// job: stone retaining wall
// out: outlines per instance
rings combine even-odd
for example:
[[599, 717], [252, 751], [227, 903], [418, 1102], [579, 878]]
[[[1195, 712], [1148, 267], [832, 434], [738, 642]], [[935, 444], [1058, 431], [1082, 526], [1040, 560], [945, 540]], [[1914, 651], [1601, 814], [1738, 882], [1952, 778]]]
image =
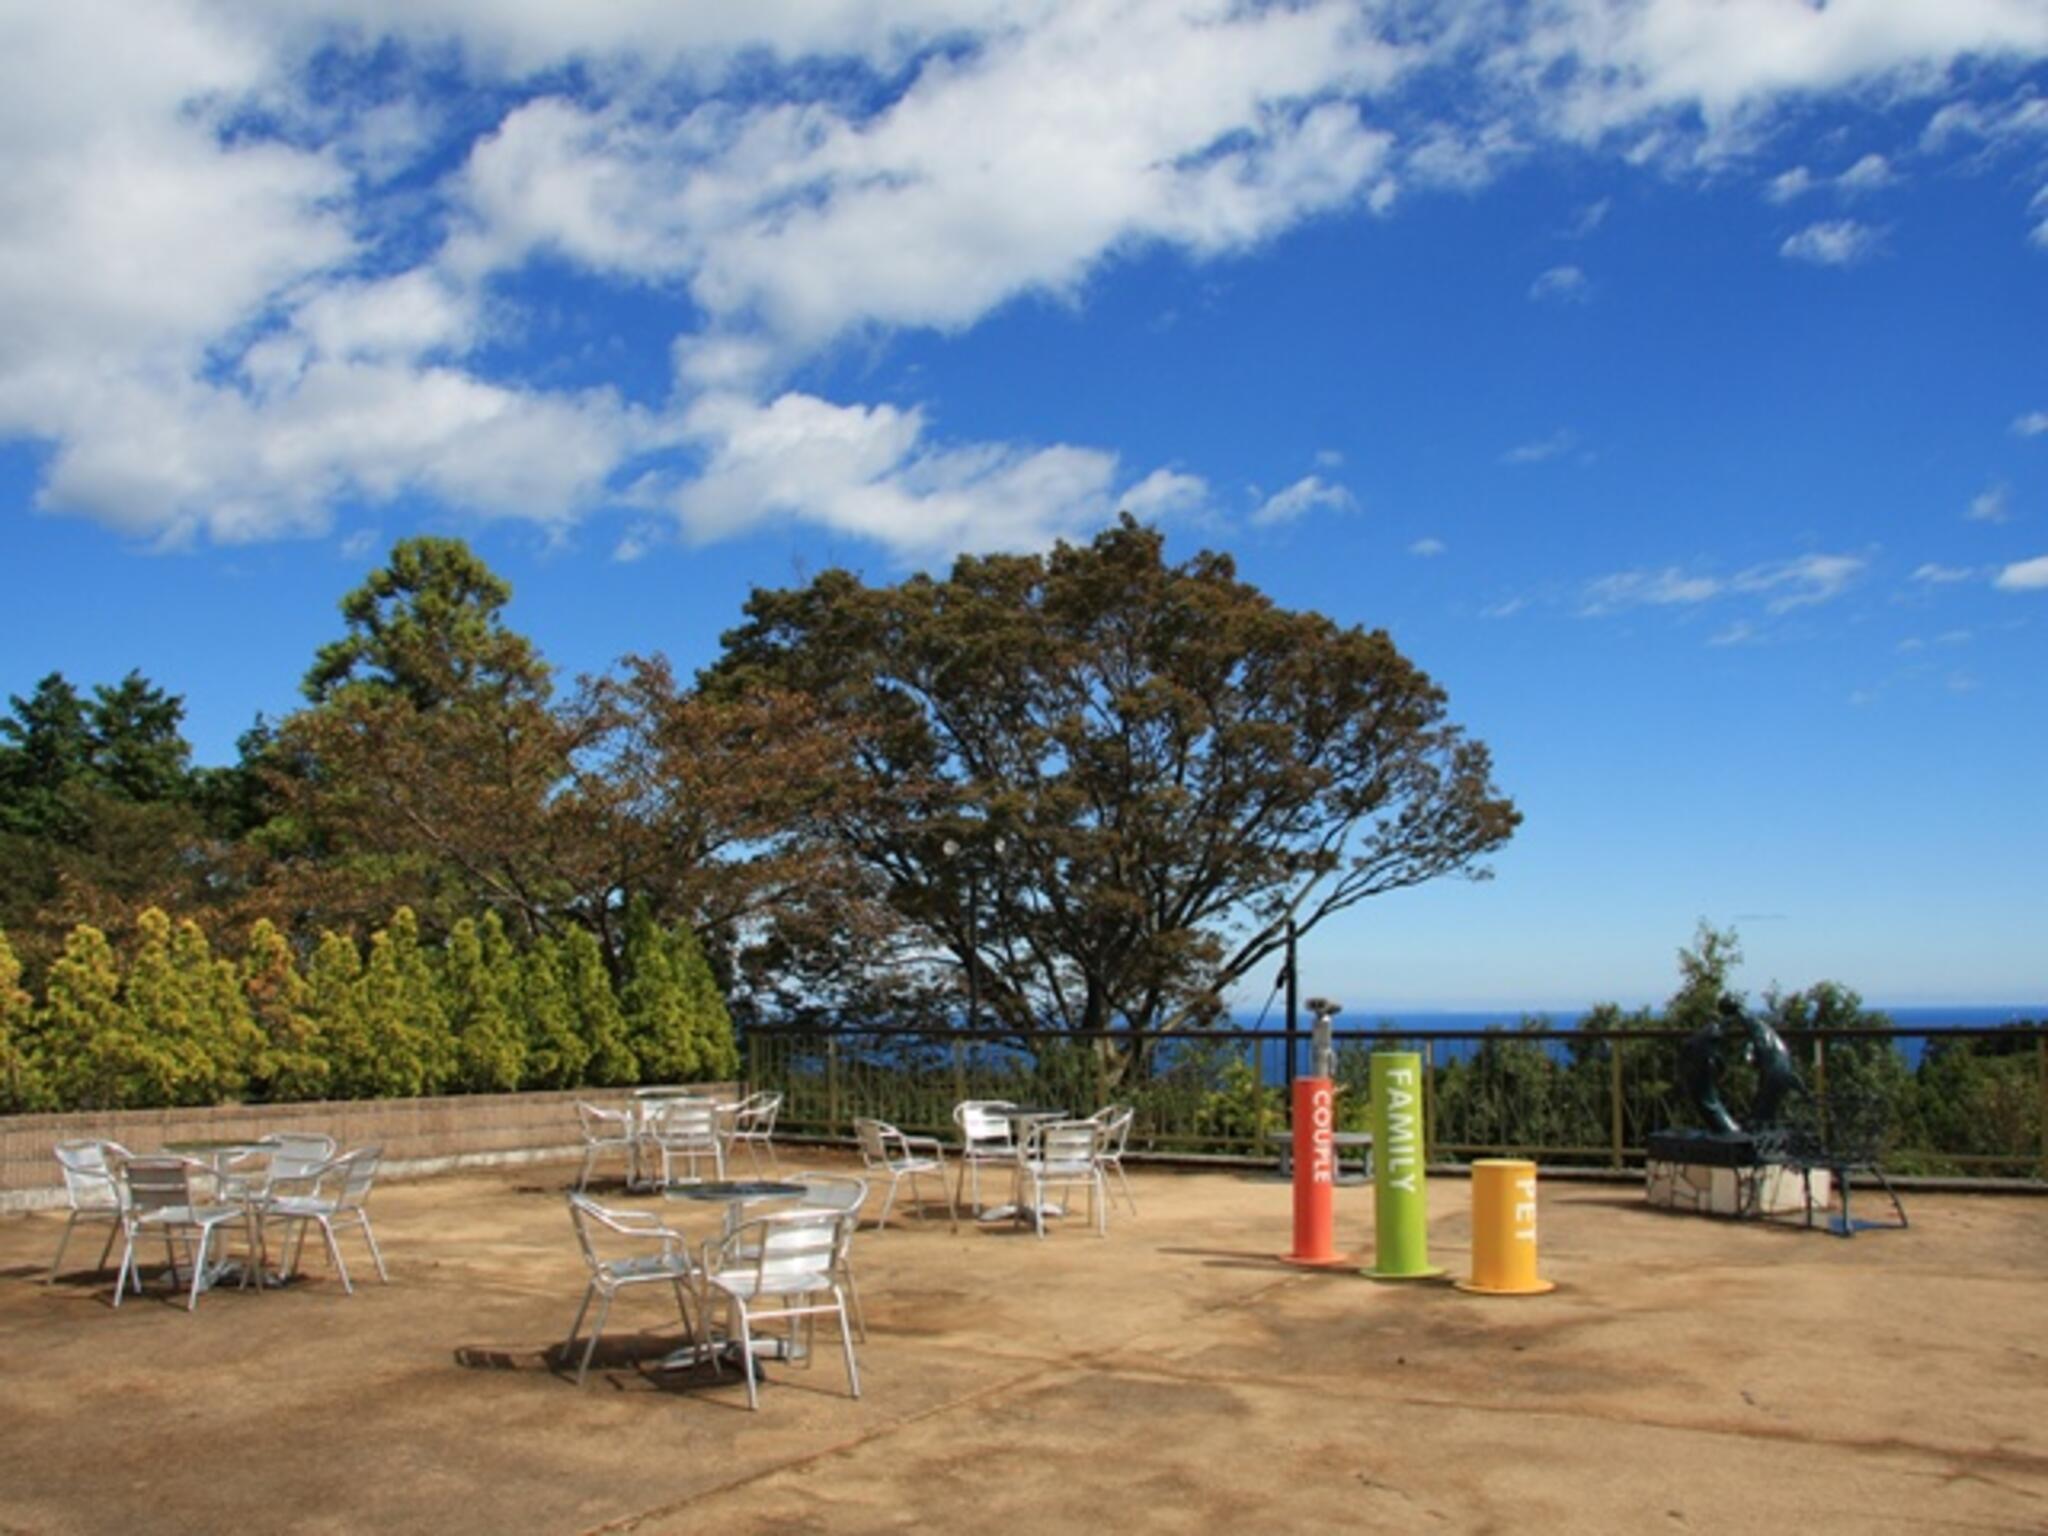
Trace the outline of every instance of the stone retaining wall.
[[[254, 1138], [270, 1132], [303, 1131], [330, 1134], [344, 1150], [374, 1144], [383, 1147], [382, 1175], [401, 1178], [459, 1168], [580, 1159], [583, 1147], [574, 1105], [580, 1100], [615, 1106], [628, 1097], [622, 1089], [550, 1092], [71, 1113], [0, 1117], [0, 1212], [62, 1205], [64, 1184], [53, 1151], [58, 1142], [80, 1139], [112, 1139], [137, 1154], [156, 1151], [169, 1141]], [[703, 1084], [703, 1090], [738, 1096], [737, 1084]]]

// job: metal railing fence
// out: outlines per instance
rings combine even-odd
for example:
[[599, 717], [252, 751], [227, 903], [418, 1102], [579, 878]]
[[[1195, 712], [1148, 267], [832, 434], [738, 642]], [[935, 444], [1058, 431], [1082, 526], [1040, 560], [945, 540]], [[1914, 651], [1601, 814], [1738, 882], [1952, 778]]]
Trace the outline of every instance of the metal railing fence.
[[[745, 1035], [747, 1077], [754, 1086], [783, 1091], [782, 1125], [793, 1132], [848, 1137], [855, 1117], [883, 1119], [907, 1130], [953, 1137], [952, 1106], [966, 1098], [1050, 1104], [1084, 1114], [1111, 1102], [1136, 1109], [1131, 1148], [1138, 1155], [1267, 1157], [1271, 1133], [1287, 1126], [1283, 1030], [1194, 1031], [1137, 1043], [1127, 1032], [1045, 1033], [910, 1029], [801, 1030], [755, 1027]], [[1650, 1132], [1696, 1123], [1677, 1077], [1681, 1031], [1500, 1028], [1408, 1034], [1336, 1030], [1339, 1129], [1364, 1129], [1370, 1053], [1376, 1048], [1416, 1049], [1425, 1062], [1428, 1155], [1437, 1162], [1506, 1155], [1533, 1157], [1553, 1167], [1639, 1168]], [[1963, 1175], [2025, 1183], [2048, 1180], [2048, 1024], [1999, 1027], [1848, 1029], [1784, 1032], [1809, 1086], [1822, 1090], [1830, 1074], [1855, 1073], [1889, 1111], [1885, 1167], [1900, 1174]], [[1754, 1082], [1748, 1067], [1733, 1061], [1722, 1078], [1723, 1097], [1740, 1117]]]

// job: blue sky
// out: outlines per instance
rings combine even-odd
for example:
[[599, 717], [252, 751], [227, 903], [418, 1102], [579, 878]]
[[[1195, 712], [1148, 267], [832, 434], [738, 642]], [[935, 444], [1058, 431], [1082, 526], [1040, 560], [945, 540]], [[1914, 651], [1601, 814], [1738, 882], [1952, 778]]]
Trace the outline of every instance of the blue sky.
[[1660, 998], [1700, 917], [1740, 930], [1748, 987], [1838, 979], [1893, 1004], [2048, 1000], [2042, 762], [2048, 707], [2048, 0], [1565, 0], [1493, 5], [875, 0], [508, 7], [454, 0], [116, 5], [79, 1], [0, 17], [0, 550], [0, 691], [22, 693], [50, 669], [93, 683], [137, 668], [183, 697], [200, 758], [222, 762], [255, 713], [285, 711], [342, 593], [407, 533], [459, 532], [515, 584], [512, 618], [569, 675], [648, 649], [702, 664], [753, 585], [787, 585], [836, 562], [883, 581], [978, 550], [1085, 537], [1126, 506], [1167, 528], [1174, 554], [1220, 546], [1279, 601], [1384, 628], [1442, 684], [1528, 818], [1487, 884], [1447, 883], [1378, 900], [1312, 937], [1304, 979], [1360, 1008], [1572, 1005]]

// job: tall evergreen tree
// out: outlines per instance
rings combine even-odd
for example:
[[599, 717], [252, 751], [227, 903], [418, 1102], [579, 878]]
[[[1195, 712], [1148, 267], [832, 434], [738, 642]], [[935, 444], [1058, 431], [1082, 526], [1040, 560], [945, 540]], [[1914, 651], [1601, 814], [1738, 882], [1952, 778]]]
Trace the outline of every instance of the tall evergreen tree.
[[171, 938], [171, 959], [190, 1010], [195, 1057], [205, 1062], [204, 1085], [207, 1103], [239, 1100], [245, 1093], [264, 1041], [252, 1020], [234, 962], [214, 954], [200, 925], [188, 918], [176, 925]]
[[695, 1079], [701, 1071], [691, 994], [678, 970], [676, 949], [669, 935], [656, 923], [643, 903], [629, 915], [625, 950], [626, 980], [619, 993], [628, 1041], [644, 1076], [650, 1080], [683, 1082]]
[[51, 966], [45, 986], [45, 1003], [38, 1030], [45, 1078], [60, 1108], [98, 1110], [127, 1106], [134, 1052], [129, 1011], [121, 1004], [121, 974], [113, 949], [100, 929], [81, 923], [67, 936], [62, 953]]
[[324, 1092], [336, 1098], [363, 1098], [376, 1096], [375, 1044], [370, 1037], [362, 999], [362, 958], [355, 940], [347, 934], [331, 930], [323, 933], [306, 972], [305, 1009], [324, 1062]]
[[96, 685], [89, 714], [91, 735], [90, 768], [95, 787], [124, 800], [144, 804], [182, 798], [188, 789], [190, 748], [182, 734], [184, 700], [150, 684], [138, 670], [131, 670], [118, 685]]
[[672, 937], [675, 972], [686, 996], [698, 1074], [706, 1078], [727, 1079], [738, 1074], [739, 1056], [730, 1012], [699, 938], [687, 924], [677, 924]]
[[33, 1031], [33, 997], [20, 986], [21, 969], [4, 932], [0, 930], [0, 1113], [23, 1113], [45, 1107], [44, 1092], [32, 1053]]
[[525, 1067], [526, 1039], [520, 1014], [521, 998], [517, 960], [496, 913], [488, 913], [481, 924], [467, 917], [455, 924], [447, 943], [443, 969], [446, 1016], [456, 1041], [458, 1062], [455, 1084], [472, 1092], [509, 1092], [519, 1087]]
[[642, 1081], [642, 1069], [630, 1043], [625, 1018], [597, 939], [587, 928], [571, 928], [562, 943], [561, 954], [564, 979], [577, 1030], [588, 1052], [582, 1080], [596, 1085], [617, 1086]]
[[417, 921], [410, 909], [400, 907], [387, 927], [373, 934], [360, 988], [365, 1036], [371, 1050], [368, 1078], [373, 1096], [410, 1097], [440, 1092], [456, 1078], [458, 1056], [437, 980], [420, 941]]
[[560, 941], [544, 935], [529, 947], [521, 961], [520, 983], [527, 1044], [525, 1083], [534, 1087], [558, 1089], [580, 1085], [592, 1055], [591, 1047], [578, 1028], [577, 1011], [571, 998]]
[[121, 996], [128, 1017], [125, 1102], [138, 1106], [207, 1104], [218, 1098], [215, 1068], [208, 1046], [204, 978], [188, 969], [193, 956], [174, 954], [172, 922], [162, 909], [151, 907], [138, 917], [135, 947], [129, 960]]
[[61, 792], [87, 774], [94, 743], [86, 702], [62, 674], [54, 671], [40, 680], [29, 697], [10, 696], [11, 716], [0, 720], [0, 831], [35, 839], [71, 840], [80, 832], [77, 809], [63, 800]]
[[321, 1050], [318, 1026], [310, 1010], [311, 987], [298, 970], [291, 947], [277, 927], [266, 918], [255, 923], [241, 964], [240, 985], [251, 1019], [261, 1037], [252, 1074], [255, 1091], [271, 1101], [296, 1101], [319, 1098], [326, 1092], [329, 1070]]

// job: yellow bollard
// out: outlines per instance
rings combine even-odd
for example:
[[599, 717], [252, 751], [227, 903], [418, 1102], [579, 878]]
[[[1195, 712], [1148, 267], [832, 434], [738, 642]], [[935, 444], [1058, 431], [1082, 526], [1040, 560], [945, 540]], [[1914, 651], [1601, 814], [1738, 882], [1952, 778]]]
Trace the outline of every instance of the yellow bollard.
[[1532, 1295], [1551, 1291], [1554, 1285], [1537, 1277], [1537, 1171], [1534, 1162], [1516, 1159], [1482, 1159], [1471, 1164], [1473, 1240], [1471, 1280], [1458, 1282], [1458, 1289], [1485, 1295]]

